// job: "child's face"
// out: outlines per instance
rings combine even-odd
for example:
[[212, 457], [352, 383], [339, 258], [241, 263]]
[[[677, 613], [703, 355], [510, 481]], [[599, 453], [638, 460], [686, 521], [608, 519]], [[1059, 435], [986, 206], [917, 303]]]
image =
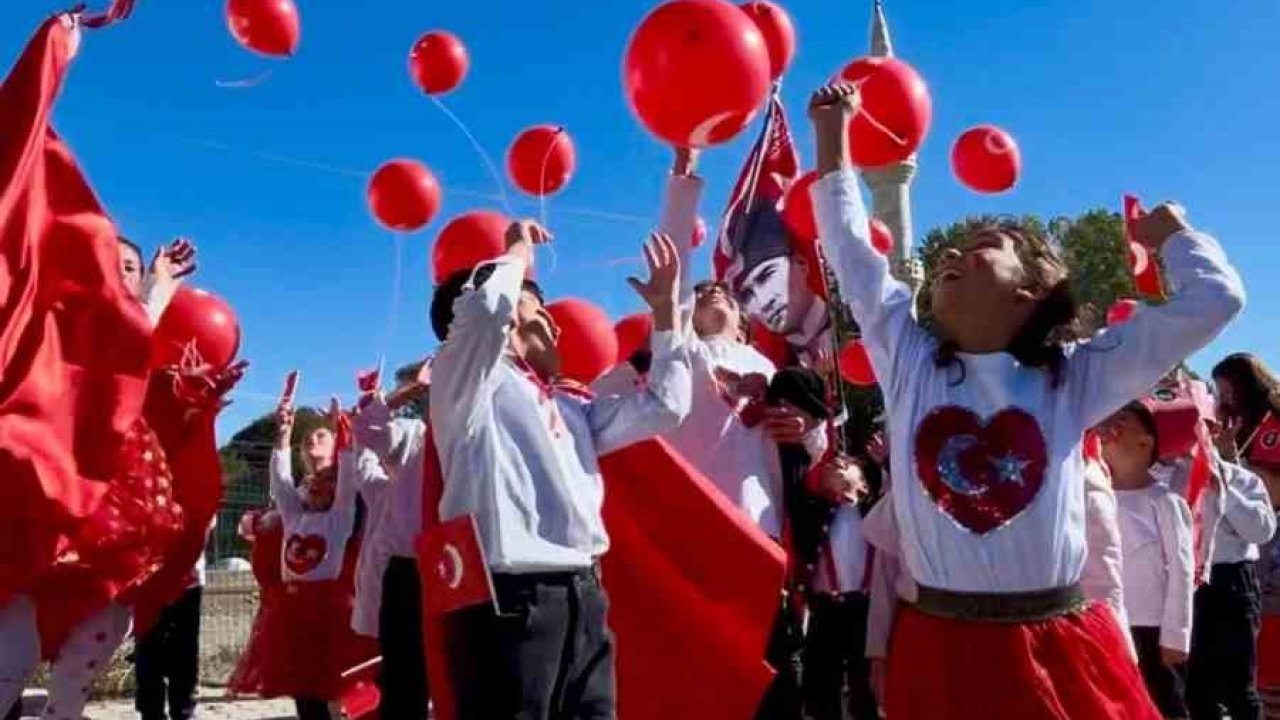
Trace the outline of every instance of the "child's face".
[[1149, 466], [1154, 456], [1155, 439], [1135, 411], [1127, 408], [1116, 413], [1098, 427], [1098, 433], [1102, 442], [1103, 456], [1107, 463], [1113, 467]]
[[304, 494], [306, 509], [311, 512], [324, 512], [330, 509], [334, 502], [336, 488], [335, 483], [335, 474], [332, 467], [313, 475], [307, 479]]
[[958, 246], [945, 250], [936, 268], [930, 288], [932, 308], [936, 319], [947, 336], [955, 339], [955, 334], [947, 331], [966, 325], [974, 318], [983, 318], [988, 322], [1020, 322], [1029, 311], [1027, 300], [1035, 300], [1034, 295], [1027, 292], [1030, 275], [1017, 251], [1016, 240], [1003, 232], [988, 231], [975, 234]]

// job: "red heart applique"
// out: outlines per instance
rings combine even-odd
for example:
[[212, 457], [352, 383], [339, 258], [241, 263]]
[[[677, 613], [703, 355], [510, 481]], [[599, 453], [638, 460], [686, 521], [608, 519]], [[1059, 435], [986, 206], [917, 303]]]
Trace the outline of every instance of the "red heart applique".
[[327, 543], [323, 536], [315, 535], [302, 536], [294, 534], [289, 537], [285, 546], [284, 561], [289, 570], [297, 575], [305, 575], [313, 570], [321, 564], [327, 555]]
[[1047, 462], [1047, 452], [1043, 435], [1035, 418], [1023, 410], [1009, 407], [996, 413], [985, 423], [969, 409], [945, 405], [930, 412], [917, 428], [915, 449], [917, 472], [929, 496], [944, 512], [965, 527], [979, 534], [984, 534], [1009, 522], [1029, 505], [1042, 486]]

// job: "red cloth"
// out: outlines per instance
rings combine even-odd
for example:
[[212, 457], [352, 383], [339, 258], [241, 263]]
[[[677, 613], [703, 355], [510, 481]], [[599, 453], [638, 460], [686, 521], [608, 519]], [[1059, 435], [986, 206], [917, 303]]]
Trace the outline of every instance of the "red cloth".
[[[603, 560], [602, 576], [610, 601], [609, 623], [617, 639], [618, 716], [633, 720], [751, 719], [774, 673], [763, 660], [776, 614], [786, 563], [783, 551], [755, 527], [704, 478], [661, 441], [648, 441], [600, 458], [606, 485], [604, 516], [612, 547]], [[440, 618], [424, 610], [424, 630], [433, 700], [438, 719], [454, 720], [452, 699], [449, 695]], [[442, 484], [437, 455], [428, 433], [424, 473], [424, 529], [436, 521]]]
[[1280, 616], [1264, 614], [1261, 620], [1260, 632], [1257, 643], [1258, 664], [1256, 676], [1259, 688], [1280, 689]]
[[1110, 609], [1098, 602], [1085, 611], [1039, 622], [1012, 624], [955, 621], [928, 616], [907, 605], [900, 605], [893, 627], [888, 663], [885, 715], [894, 720], [967, 720], [974, 718], [1002, 720], [1159, 720], [1160, 714], [1151, 703], [1141, 675], [1128, 650], [1126, 640]]
[[146, 379], [150, 329], [142, 307], [127, 293], [120, 276], [116, 231], [80, 171], [70, 151], [50, 127], [52, 108], [73, 52], [74, 33], [56, 16], [42, 24], [0, 90], [0, 227], [0, 479], [0, 595], [0, 604], [11, 594], [29, 592], [42, 571], [53, 562], [60, 541], [100, 506], [126, 434], [141, 414]]

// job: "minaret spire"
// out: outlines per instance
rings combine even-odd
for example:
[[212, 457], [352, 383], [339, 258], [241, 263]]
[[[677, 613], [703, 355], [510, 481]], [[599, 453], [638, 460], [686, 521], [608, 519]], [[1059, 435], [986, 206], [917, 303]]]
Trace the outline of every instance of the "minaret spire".
[[870, 55], [881, 57], [893, 57], [894, 55], [892, 43], [886, 18], [884, 13], [883, 0], [875, 0], [870, 36]]

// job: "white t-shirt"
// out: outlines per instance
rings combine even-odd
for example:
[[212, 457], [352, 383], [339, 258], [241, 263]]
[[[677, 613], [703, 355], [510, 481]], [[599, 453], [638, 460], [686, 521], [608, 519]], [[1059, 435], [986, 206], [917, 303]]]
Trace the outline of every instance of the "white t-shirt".
[[326, 512], [309, 512], [304, 509], [302, 491], [293, 484], [290, 451], [274, 450], [271, 461], [271, 496], [283, 524], [282, 575], [285, 582], [308, 582], [338, 579], [342, 570], [346, 544], [352, 533], [355, 518], [356, 476], [358, 466], [354, 453], [350, 450], [339, 452], [337, 485], [332, 506]]
[[1157, 627], [1161, 629], [1161, 645], [1182, 652], [1189, 651], [1194, 583], [1194, 567], [1191, 512], [1185, 500], [1163, 484], [1153, 483], [1149, 487], [1133, 490], [1114, 490], [1118, 505], [1122, 544], [1124, 552], [1124, 597], [1130, 624], [1136, 627]]
[[1148, 309], [1093, 343], [1068, 346], [1060, 385], [1054, 387], [1046, 370], [1024, 367], [1008, 353], [958, 354], [959, 363], [940, 368], [934, 361], [939, 342], [914, 320], [912, 291], [890, 275], [888, 261], [870, 245], [867, 216], [855, 173], [847, 169], [828, 174], [811, 188], [823, 248], [865, 342], [885, 396], [890, 436], [902, 439], [890, 448], [898, 482], [892, 487], [906, 568], [919, 585], [964, 592], [1020, 592], [1068, 586], [1079, 581], [1086, 551], [1082, 442], [1085, 431], [1143, 393], [1177, 363], [1210, 341], [1243, 307], [1243, 285], [1213, 238], [1197, 233], [1179, 233], [1164, 243], [1163, 260], [1175, 292], [1168, 303]]

